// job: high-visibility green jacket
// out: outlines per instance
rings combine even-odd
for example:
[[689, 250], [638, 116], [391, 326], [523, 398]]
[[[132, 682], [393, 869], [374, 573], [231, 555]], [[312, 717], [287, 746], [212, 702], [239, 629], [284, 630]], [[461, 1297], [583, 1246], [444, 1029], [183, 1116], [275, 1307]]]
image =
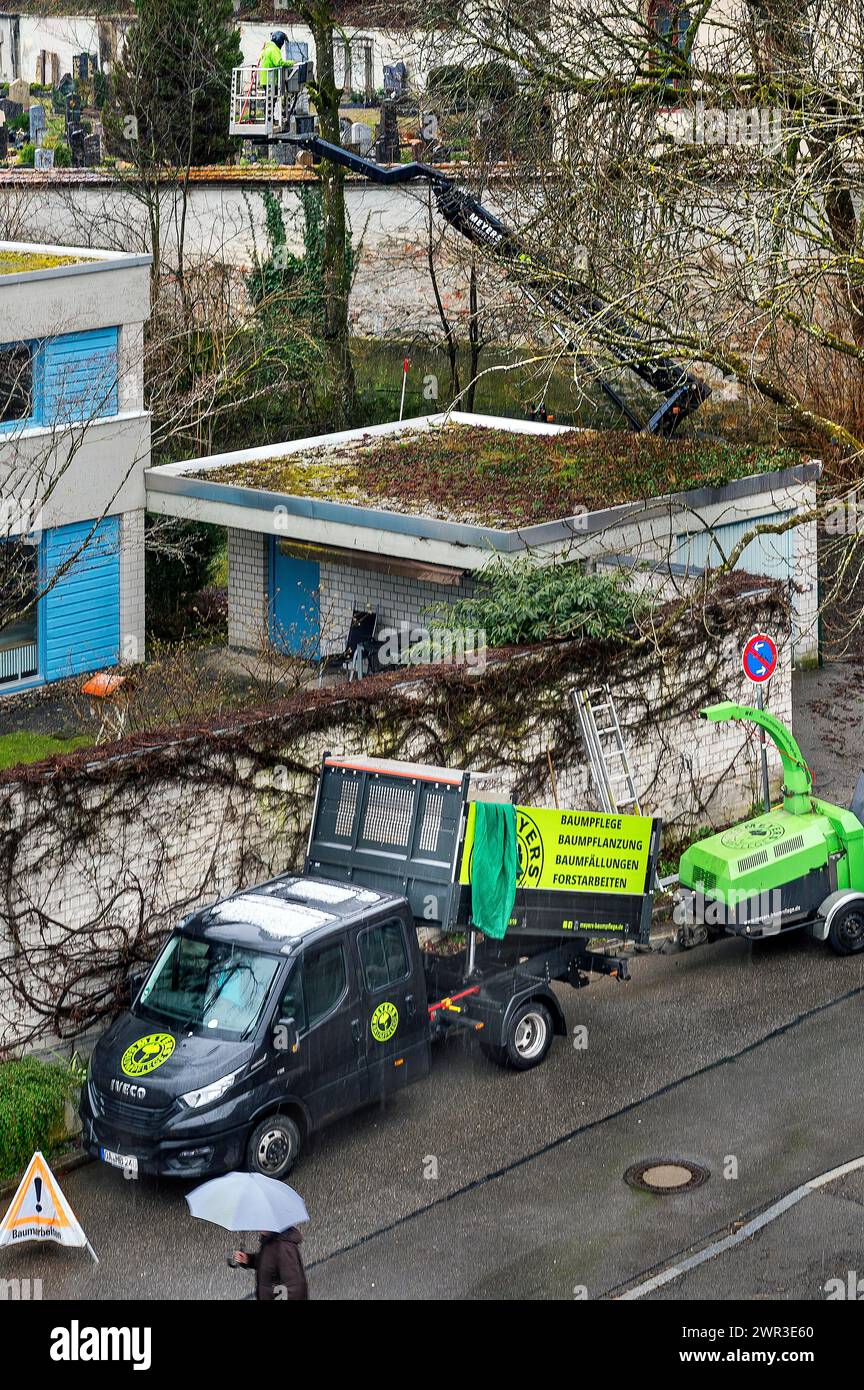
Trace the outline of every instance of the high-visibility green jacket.
[[283, 58], [282, 49], [270, 39], [265, 45], [259, 60], [259, 71], [265, 83], [267, 70], [282, 68], [293, 68], [293, 60]]

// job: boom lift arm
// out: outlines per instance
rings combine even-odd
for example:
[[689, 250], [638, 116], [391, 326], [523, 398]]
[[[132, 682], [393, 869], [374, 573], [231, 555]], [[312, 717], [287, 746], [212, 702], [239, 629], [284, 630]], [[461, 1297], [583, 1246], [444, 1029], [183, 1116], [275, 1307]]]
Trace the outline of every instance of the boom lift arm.
[[806, 814], [810, 809], [810, 798], [813, 780], [809, 768], [793, 735], [779, 719], [766, 711], [725, 701], [700, 710], [700, 716], [712, 722], [722, 722], [728, 720], [739, 720], [752, 722], [765, 730], [777, 748], [782, 762], [784, 777], [784, 809], [791, 814]]
[[[431, 186], [439, 212], [451, 226], [474, 244], [488, 250], [507, 266], [509, 275], [536, 306], [545, 301], [563, 318], [580, 325], [600, 321], [613, 340], [605, 346], [618, 363], [630, 369], [665, 399], [646, 423], [640, 420], [608, 382], [599, 382], [605, 393], [625, 415], [632, 429], [670, 437], [684, 418], [695, 411], [711, 393], [709, 387], [666, 356], [654, 356], [645, 340], [581, 280], [551, 274], [548, 262], [527, 251], [517, 235], [496, 216], [434, 166], [418, 162], [387, 167], [314, 135], [297, 135], [283, 138], [378, 184], [391, 185], [426, 180]], [[556, 331], [571, 351], [576, 347], [556, 324]]]

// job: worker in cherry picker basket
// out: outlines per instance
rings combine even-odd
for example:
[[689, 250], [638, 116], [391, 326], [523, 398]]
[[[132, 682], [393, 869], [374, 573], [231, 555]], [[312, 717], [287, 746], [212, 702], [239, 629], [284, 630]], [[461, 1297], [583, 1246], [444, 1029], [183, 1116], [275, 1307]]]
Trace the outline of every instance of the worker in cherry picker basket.
[[288, 36], [281, 30], [272, 32], [269, 40], [264, 46], [259, 62], [259, 80], [262, 86], [266, 85], [268, 78], [268, 73], [272, 70], [284, 69], [289, 70], [293, 68], [293, 61], [284, 56], [283, 51], [287, 46], [289, 42]]

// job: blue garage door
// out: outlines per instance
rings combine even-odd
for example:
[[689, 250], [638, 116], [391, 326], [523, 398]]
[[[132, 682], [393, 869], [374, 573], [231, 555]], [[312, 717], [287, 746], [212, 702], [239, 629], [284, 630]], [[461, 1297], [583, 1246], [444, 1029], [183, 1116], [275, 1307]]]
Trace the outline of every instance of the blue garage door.
[[62, 335], [45, 341], [42, 356], [43, 388], [42, 423], [47, 426], [73, 421], [84, 421], [116, 414], [118, 409], [118, 328], [113, 327], [93, 331]]
[[46, 531], [43, 538], [44, 576], [47, 584], [66, 561], [71, 559], [70, 565], [43, 597], [41, 631], [44, 645], [43, 672], [46, 680], [50, 681], [116, 664], [119, 653], [119, 518], [103, 518], [88, 541], [94, 522], [88, 521]]
[[271, 537], [270, 588], [270, 624], [271, 640], [279, 649], [310, 660], [317, 658], [319, 652], [320, 630], [320, 604], [319, 599], [320, 567], [317, 563], [287, 555], [280, 551], [278, 541]]
[[[793, 513], [775, 513], [747, 521], [715, 526], [712, 534], [705, 530], [676, 537], [676, 552], [672, 558], [679, 563], [686, 564], [693, 570], [719, 566], [745, 535], [756, 525], [762, 523], [777, 524], [787, 520]], [[765, 533], [756, 537], [746, 545], [735, 569], [784, 581], [791, 580], [794, 560], [794, 528], [780, 534]]]

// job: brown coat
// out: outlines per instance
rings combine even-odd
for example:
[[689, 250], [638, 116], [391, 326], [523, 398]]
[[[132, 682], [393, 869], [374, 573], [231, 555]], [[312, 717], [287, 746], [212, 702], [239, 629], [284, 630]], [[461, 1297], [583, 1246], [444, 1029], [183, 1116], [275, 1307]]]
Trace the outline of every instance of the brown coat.
[[283, 1232], [270, 1234], [262, 1237], [257, 1255], [249, 1255], [249, 1265], [256, 1270], [256, 1298], [260, 1301], [296, 1301], [309, 1299], [308, 1287], [300, 1250], [302, 1237], [297, 1227], [292, 1227]]

